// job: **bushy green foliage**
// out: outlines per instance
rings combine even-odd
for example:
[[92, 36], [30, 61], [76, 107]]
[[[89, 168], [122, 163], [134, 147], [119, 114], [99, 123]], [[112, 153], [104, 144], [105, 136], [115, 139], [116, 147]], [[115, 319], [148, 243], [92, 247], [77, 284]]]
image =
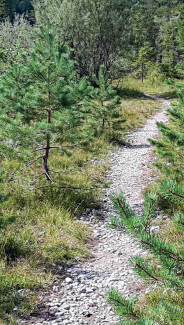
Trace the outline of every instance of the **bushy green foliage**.
[[91, 110], [91, 115], [93, 126], [95, 130], [96, 135], [99, 135], [103, 133], [107, 136], [107, 139], [111, 139], [112, 135], [118, 128], [118, 124], [120, 117], [120, 112], [121, 108], [120, 103], [120, 98], [117, 94], [117, 91], [111, 86], [109, 78], [109, 74], [105, 71], [104, 67], [101, 66], [98, 74], [98, 78], [94, 76], [94, 80], [96, 87], [92, 94], [92, 99], [84, 102], [85, 107]]
[[[122, 298], [120, 294], [114, 290], [109, 291], [108, 296], [108, 300], [114, 307], [116, 311], [123, 319], [123, 324], [129, 324], [128, 318], [134, 324], [153, 324], [157, 322], [160, 324], [172, 324], [173, 321], [177, 324], [182, 324], [183, 320], [183, 303], [182, 305], [184, 282], [182, 272], [183, 272], [184, 260], [184, 253], [182, 243], [181, 246], [176, 248], [174, 242], [171, 244], [167, 242], [167, 239], [160, 239], [158, 235], [152, 234], [150, 232], [151, 227], [154, 216], [154, 198], [151, 198], [147, 193], [145, 197], [145, 208], [142, 217], [136, 217], [127, 205], [122, 193], [120, 195], [112, 197], [114, 205], [117, 210], [120, 217], [112, 217], [112, 226], [116, 226], [120, 229], [125, 226], [125, 228], [139, 238], [140, 242], [144, 248], [149, 249], [152, 254], [153, 255], [144, 259], [138, 256], [132, 259], [132, 263], [139, 276], [141, 276], [147, 280], [157, 283], [157, 289], [151, 291], [145, 296], [144, 306], [141, 301], [138, 300], [133, 302]], [[162, 292], [152, 304], [148, 302], [150, 297], [157, 294], [156, 291], [160, 289]], [[181, 195], [178, 193], [173, 194], [170, 189], [170, 195]], [[170, 290], [170, 294], [166, 293]]]
[[1, 147], [5, 150], [14, 150], [18, 157], [29, 166], [41, 159], [45, 176], [47, 180], [51, 180], [49, 175], [48, 162], [49, 154], [51, 150], [58, 150], [64, 153], [73, 145], [62, 145], [66, 140], [75, 145], [82, 140], [84, 141], [91, 136], [90, 127], [86, 121], [85, 128], [81, 126], [87, 119], [86, 113], [82, 105], [82, 101], [89, 93], [91, 89], [85, 78], [77, 82], [73, 63], [70, 59], [70, 54], [68, 49], [63, 45], [58, 45], [51, 30], [49, 32], [42, 30], [42, 40], [36, 44], [29, 56], [22, 56], [23, 64], [14, 64], [2, 78], [0, 84], [0, 88], [2, 93], [1, 100]]
[[33, 39], [35, 40], [36, 36], [34, 32], [34, 28], [30, 25], [26, 17], [27, 16], [20, 15], [16, 15], [13, 22], [12, 22], [7, 18], [4, 22], [0, 24], [0, 37], [3, 47], [8, 51], [16, 51], [17, 47], [18, 44], [20, 46], [19, 47], [24, 49], [28, 51], [32, 46], [33, 44]]
[[183, 178], [183, 171], [182, 173], [183, 167], [183, 137], [184, 139], [183, 130], [184, 111], [183, 92], [183, 85], [180, 85], [178, 94], [179, 98], [179, 103], [176, 102], [172, 104], [172, 107], [167, 110], [167, 112], [170, 118], [169, 123], [167, 125], [161, 122], [157, 122], [157, 126], [161, 134], [161, 140], [151, 140], [150, 138], [150, 143], [153, 144], [157, 153], [159, 158], [155, 164], [157, 168], [161, 171], [163, 175], [168, 177], [171, 179], [181, 182]]
[[33, 40], [35, 36], [35, 32], [33, 27], [29, 23], [26, 18], [27, 17], [16, 15], [12, 23], [8, 18], [2, 23], [0, 25], [0, 74], [5, 73], [12, 64], [22, 62], [21, 58], [21, 54], [25, 51], [28, 53], [34, 41]]
[[77, 0], [73, 1], [69, 0], [60, 2], [62, 1], [55, 0], [51, 3], [47, 0], [38, 1], [34, 0], [33, 4], [34, 4], [36, 19], [39, 25], [46, 25], [49, 20], [51, 24], [55, 24], [57, 28], [57, 33], [59, 38], [66, 41], [68, 45], [72, 50], [73, 56], [77, 70], [80, 76], [88, 76], [91, 82], [93, 82], [93, 74], [97, 77], [101, 65], [103, 65], [106, 72], [110, 70], [113, 64], [122, 54], [128, 44], [130, 29], [128, 22], [131, 12], [131, 6], [133, 1], [121, 0], [112, 0], [108, 1], [102, 0]]

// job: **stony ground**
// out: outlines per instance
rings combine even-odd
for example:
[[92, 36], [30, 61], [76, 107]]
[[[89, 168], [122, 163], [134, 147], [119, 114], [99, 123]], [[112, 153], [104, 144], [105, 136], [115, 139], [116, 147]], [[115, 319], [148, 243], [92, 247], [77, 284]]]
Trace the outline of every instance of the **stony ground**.
[[163, 103], [163, 110], [147, 121], [146, 125], [135, 132], [127, 136], [127, 145], [119, 148], [117, 151], [109, 154], [108, 160], [112, 165], [106, 175], [105, 182], [111, 182], [111, 186], [104, 190], [100, 212], [102, 216], [101, 220], [96, 216], [99, 212], [87, 209], [86, 213], [88, 222], [85, 217], [83, 222], [88, 223], [94, 235], [94, 239], [91, 246], [92, 254], [92, 258], [83, 263], [68, 266], [65, 278], [62, 282], [56, 281], [51, 291], [45, 292], [37, 311], [32, 318], [21, 322], [21, 324], [50, 325], [68, 325], [89, 324], [93, 325], [110, 324], [108, 325], [118, 324], [119, 319], [114, 313], [111, 307], [106, 303], [106, 293], [108, 289], [113, 287], [117, 289], [126, 297], [132, 296], [139, 296], [147, 290], [140, 279], [138, 279], [130, 265], [130, 259], [137, 254], [146, 255], [139, 246], [135, 239], [124, 231], [119, 231], [108, 227], [109, 220], [109, 216], [115, 213], [109, 197], [112, 192], [116, 193], [121, 190], [124, 192], [128, 202], [136, 213], [140, 214], [143, 207], [143, 191], [147, 185], [154, 180], [154, 175], [151, 174], [151, 165], [153, 158], [151, 154], [152, 149], [146, 138], [153, 138], [158, 135], [156, 121], [167, 122], [167, 117], [164, 113], [170, 102], [160, 99]]

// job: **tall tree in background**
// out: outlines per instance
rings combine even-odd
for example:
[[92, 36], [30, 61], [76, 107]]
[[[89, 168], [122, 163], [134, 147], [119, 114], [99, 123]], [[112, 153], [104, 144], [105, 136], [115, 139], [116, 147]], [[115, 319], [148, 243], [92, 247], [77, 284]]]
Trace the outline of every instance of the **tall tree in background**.
[[[124, 0], [112, 0], [108, 1], [102, 0], [73, 0], [54, 1], [53, 8], [55, 2], [55, 9], [49, 14], [47, 6], [47, 0], [37, 1], [39, 0], [34, 0], [35, 14], [39, 24], [45, 24], [49, 18], [51, 24], [55, 19], [59, 34], [60, 31], [60, 37], [67, 42], [68, 46], [72, 49], [72, 54], [80, 77], [85, 75], [87, 75], [93, 83], [93, 74], [98, 78], [98, 73], [101, 65], [104, 66], [105, 71], [109, 71], [116, 60], [122, 55], [126, 47], [127, 49], [130, 32], [129, 17], [130, 19], [132, 1]], [[45, 9], [45, 15], [42, 15], [43, 21], [40, 17], [44, 7]]]
[[168, 4], [168, 1], [152, 1], [149, 0], [145, 1], [138, 1], [136, 5], [133, 7], [132, 24], [133, 31], [132, 38], [132, 55], [131, 59], [136, 61], [139, 56], [139, 52], [141, 48], [147, 48], [149, 55], [147, 58], [154, 68], [154, 64], [162, 64], [161, 68], [166, 75], [171, 76], [173, 75], [172, 67], [177, 65], [180, 60], [181, 52], [179, 49], [178, 40], [178, 22], [180, 18], [181, 14], [181, 9], [183, 6], [183, 2], [179, 1], [170, 1]]
[[[33, 10], [32, 1], [30, 0], [1, 0], [0, 5], [0, 21], [4, 21], [7, 18], [9, 18], [12, 23], [16, 14], [20, 14], [31, 13]], [[33, 23], [34, 17], [33, 19], [33, 15], [30, 15], [30, 19]]]
[[15, 9], [17, 1], [15, 0], [1, 0], [0, 7], [0, 21], [4, 21], [5, 18], [9, 17], [12, 22], [15, 13]]

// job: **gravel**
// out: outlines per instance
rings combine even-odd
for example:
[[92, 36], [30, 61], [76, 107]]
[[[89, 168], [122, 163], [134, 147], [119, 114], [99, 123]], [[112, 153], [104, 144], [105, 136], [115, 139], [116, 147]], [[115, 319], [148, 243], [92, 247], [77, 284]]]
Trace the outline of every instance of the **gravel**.
[[[92, 253], [92, 257], [86, 261], [75, 265], [71, 265], [67, 268], [64, 280], [54, 284], [51, 291], [46, 293], [42, 293], [42, 307], [37, 307], [37, 315], [27, 320], [20, 321], [19, 324], [52, 325], [68, 325], [91, 324], [96, 325], [107, 324], [111, 325], [118, 324], [119, 318], [115, 314], [112, 308], [107, 302], [106, 293], [112, 287], [116, 289], [125, 297], [135, 296], [139, 296], [150, 290], [145, 287], [143, 282], [134, 272], [130, 264], [130, 260], [133, 256], [140, 255], [146, 255], [135, 239], [124, 230], [120, 231], [108, 227], [109, 223], [109, 216], [116, 214], [109, 198], [110, 194], [116, 193], [122, 189], [128, 202], [136, 214], [140, 214], [143, 208], [144, 199], [142, 193], [146, 186], [150, 183], [154, 181], [155, 177], [152, 173], [151, 164], [153, 162], [152, 149], [147, 139], [158, 136], [158, 131], [156, 125], [156, 121], [167, 122], [167, 117], [164, 113], [169, 104], [166, 100], [154, 98], [163, 102], [163, 110], [159, 112], [153, 117], [148, 120], [144, 127], [136, 130], [136, 132], [127, 135], [127, 144], [116, 151], [109, 154], [107, 158], [111, 165], [105, 177], [105, 182], [111, 182], [110, 187], [103, 190], [101, 209], [98, 211], [87, 209], [86, 214], [81, 222], [87, 223], [93, 232], [94, 238], [91, 249]], [[100, 221], [97, 215], [101, 214]], [[159, 229], [152, 229], [153, 232]]]

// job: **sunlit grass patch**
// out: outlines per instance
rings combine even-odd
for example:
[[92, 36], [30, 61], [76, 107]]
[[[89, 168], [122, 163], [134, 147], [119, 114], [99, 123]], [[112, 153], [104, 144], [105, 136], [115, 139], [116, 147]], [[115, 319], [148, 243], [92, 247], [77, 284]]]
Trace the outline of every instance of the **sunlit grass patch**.
[[117, 130], [114, 137], [116, 141], [125, 141], [127, 132], [131, 132], [136, 130], [137, 128], [142, 127], [143, 127], [147, 119], [152, 116], [159, 110], [163, 107], [162, 103], [159, 102], [154, 100], [149, 99], [145, 97], [141, 98], [129, 98], [123, 99], [122, 97], [121, 104], [121, 110], [119, 119], [117, 119], [115, 123], [118, 125]]
[[160, 82], [159, 80], [156, 82], [152, 82], [149, 78], [145, 79], [143, 83], [138, 79], [136, 79], [132, 77], [127, 77], [122, 79], [121, 79], [119, 87], [122, 89], [122, 95], [123, 93], [123, 88], [124, 90], [124, 96], [135, 98], [144, 97], [146, 93], [147, 94], [155, 95], [159, 97], [162, 97], [166, 99], [173, 99], [177, 97], [176, 95], [176, 91], [170, 85], [165, 82]]

